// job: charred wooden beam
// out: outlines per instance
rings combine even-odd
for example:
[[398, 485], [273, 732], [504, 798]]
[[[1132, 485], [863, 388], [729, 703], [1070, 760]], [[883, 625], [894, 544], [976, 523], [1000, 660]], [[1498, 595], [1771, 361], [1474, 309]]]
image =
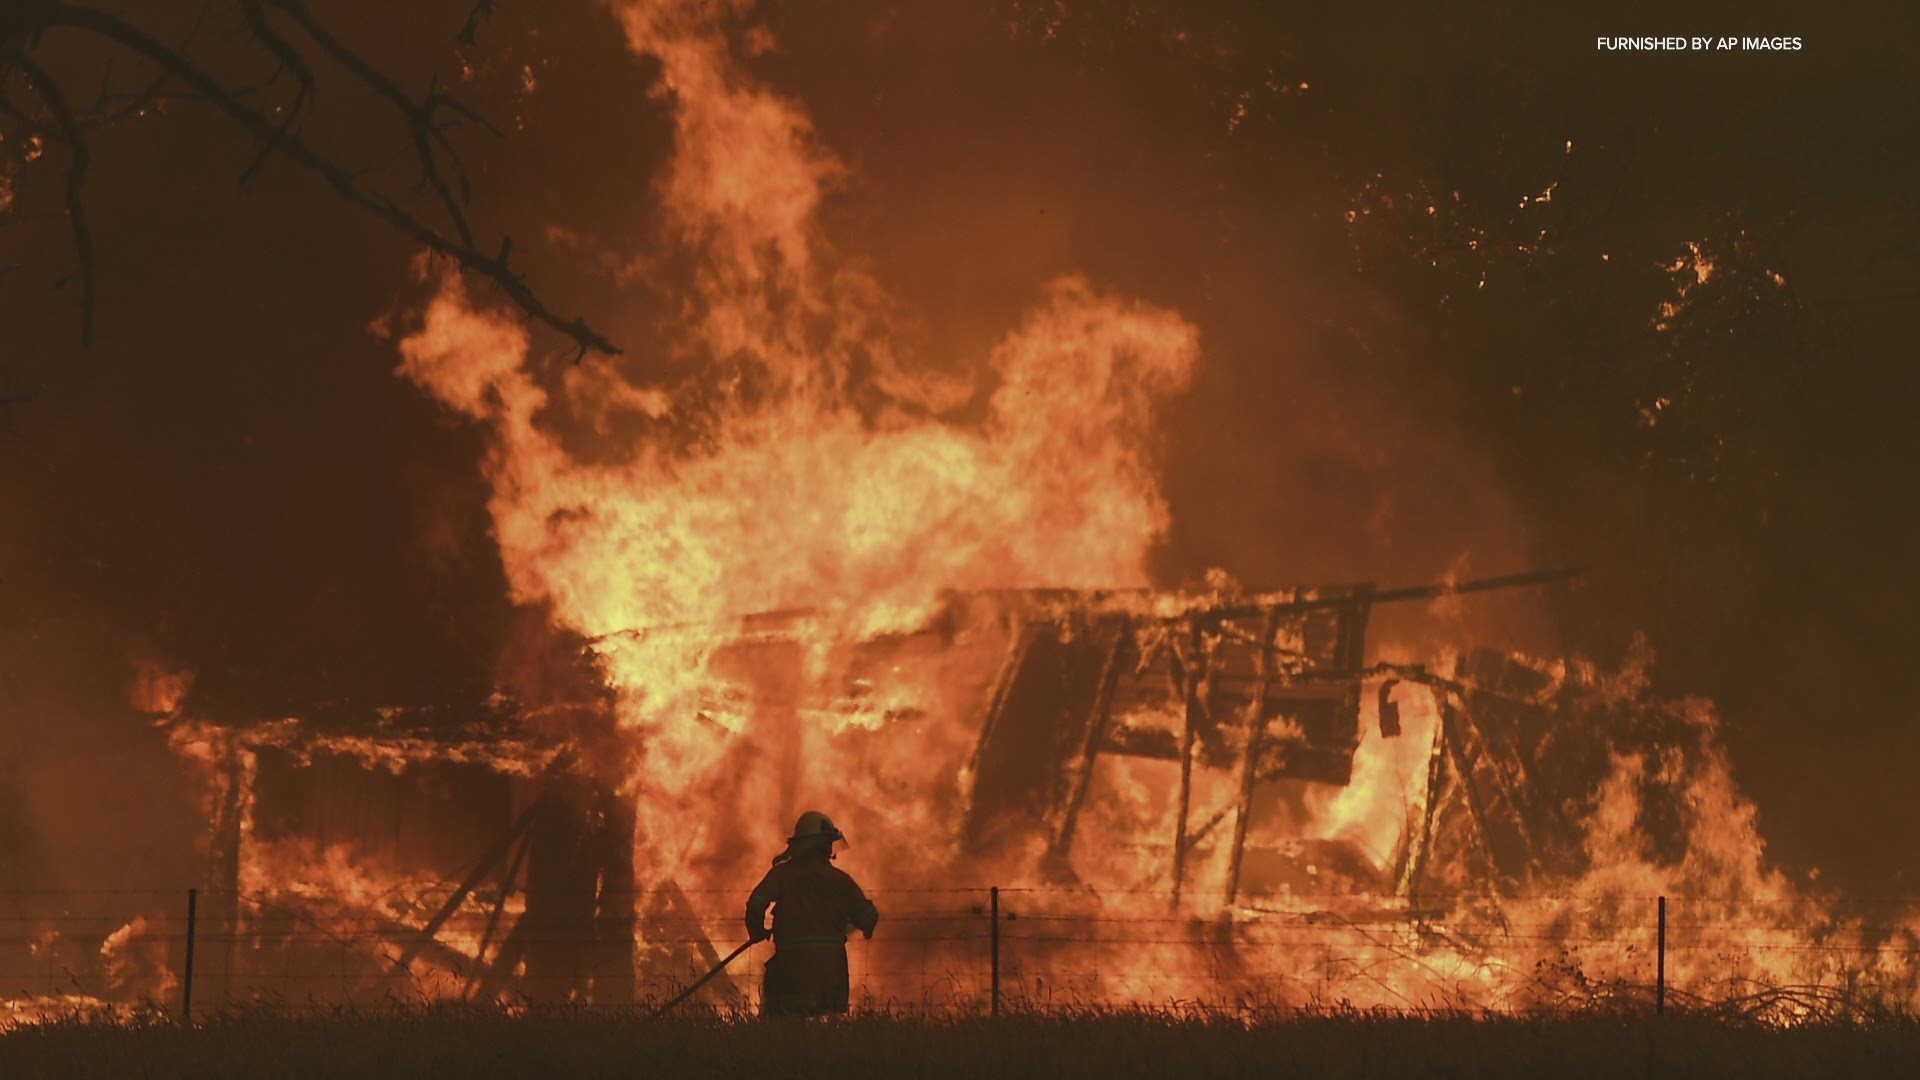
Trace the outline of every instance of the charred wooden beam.
[[1033, 645], [1035, 632], [1032, 625], [1023, 623], [1015, 632], [1006, 657], [998, 674], [985, 719], [968, 765], [969, 774], [977, 779], [981, 758], [1005, 712], [1010, 690]]
[[1110, 707], [1122, 660], [1131, 639], [1130, 622], [1124, 616], [1116, 621], [1112, 642], [1106, 651], [1094, 698], [1085, 718], [1081, 749], [1062, 817], [1048, 852], [1049, 861], [1057, 867], [1064, 867], [1069, 855], [1080, 811], [1092, 782], [1095, 767], [1106, 729], [1110, 721]]
[[1357, 670], [1365, 663], [1365, 639], [1372, 606], [1379, 598], [1371, 584], [1362, 584], [1353, 587], [1348, 603], [1340, 607], [1341, 616], [1337, 623], [1338, 639], [1335, 645], [1332, 667], [1339, 670]]
[[1177, 666], [1176, 679], [1184, 698], [1183, 720], [1178, 756], [1180, 779], [1171, 873], [1174, 900], [1177, 904], [1183, 890], [1189, 846], [1193, 841], [1187, 831], [1191, 811], [1193, 759], [1199, 715], [1205, 711], [1210, 659], [1204, 638], [1196, 628], [1189, 628], [1188, 647], [1192, 653], [1183, 661], [1176, 649], [1173, 662]]
[[[1527, 818], [1531, 807], [1523, 798], [1524, 782], [1509, 775], [1505, 766], [1494, 754], [1487, 740], [1474, 724], [1470, 711], [1454, 710], [1452, 718], [1460, 738], [1455, 753], [1465, 761], [1466, 752], [1472, 750], [1472, 762], [1464, 764], [1467, 769], [1482, 769], [1491, 776], [1494, 788], [1507, 808], [1507, 820], [1522, 845], [1523, 851], [1518, 861], [1522, 865], [1528, 865], [1540, 849]], [[1492, 839], [1489, 835], [1489, 859], [1498, 864], [1500, 860], [1497, 853], [1492, 850]], [[1515, 761], [1515, 767], [1524, 769], [1524, 763]]]
[[1443, 708], [1439, 714], [1432, 748], [1429, 756], [1425, 797], [1421, 802], [1418, 824], [1410, 823], [1409, 837], [1404, 860], [1399, 868], [1397, 891], [1405, 898], [1409, 908], [1418, 908], [1418, 889], [1430, 856], [1435, 822], [1446, 783], [1447, 760], [1445, 746], [1446, 713]]
[[[1187, 846], [1189, 851], [1195, 848], [1211, 834], [1212, 830], [1218, 826], [1236, 809], [1237, 803], [1218, 809], [1196, 829], [1187, 835]], [[1278, 769], [1262, 772], [1258, 777], [1256, 783], [1261, 784], [1285, 778], [1285, 769]]]
[[[457, 977], [468, 977], [475, 969], [475, 958], [436, 939], [428, 939], [426, 946], [415, 948], [408, 967], [394, 967], [389, 949], [411, 948], [421, 929], [367, 904], [293, 894], [281, 894], [252, 900], [256, 923], [247, 936], [250, 951], [257, 955], [262, 947], [279, 939], [287, 949], [303, 947], [302, 942], [331, 939], [344, 950], [351, 950], [354, 939], [369, 932], [381, 942], [357, 959], [366, 966], [340, 971], [342, 985], [364, 981], [366, 987], [382, 986], [377, 973], [386, 972], [385, 990], [392, 993], [399, 981], [410, 974], [410, 964], [423, 961]], [[277, 917], [289, 927], [305, 925], [308, 931], [290, 933], [273, 929]], [[343, 935], [332, 929], [349, 925], [360, 929]], [[304, 966], [299, 959], [289, 958], [290, 965]], [[265, 977], [272, 981], [279, 973], [270, 971]]]
[[514, 925], [502, 942], [492, 961], [486, 963], [478, 984], [477, 999], [483, 1002], [494, 1002], [515, 980], [520, 965], [528, 953], [531, 925], [523, 915]]
[[630, 1004], [635, 1000], [636, 982], [634, 951], [636, 936], [636, 871], [634, 861], [637, 809], [633, 801], [614, 790], [603, 790], [597, 830], [600, 852], [600, 878], [595, 925], [596, 954], [594, 959], [592, 992], [595, 1004]]
[[[425, 946], [414, 946], [419, 930], [409, 924], [395, 920], [377, 911], [367, 909], [354, 912], [358, 917], [370, 921], [382, 935], [397, 945], [405, 941], [413, 953], [408, 963], [423, 959], [461, 978], [469, 978], [478, 966], [478, 959], [435, 939], [429, 939]], [[391, 967], [391, 974], [396, 976], [406, 974], [407, 967]]]
[[479, 980], [486, 970], [486, 955], [497, 931], [508, 900], [515, 889], [531, 843], [530, 838], [523, 833], [510, 862], [506, 866], [499, 877], [499, 894], [491, 910], [475, 955], [475, 964], [469, 974], [463, 987], [463, 996], [470, 999]]
[[1459, 726], [1457, 712], [1452, 706], [1448, 697], [1443, 696], [1440, 701], [1441, 728], [1436, 736], [1449, 758], [1462, 799], [1497, 888], [1511, 895], [1513, 883], [1505, 879], [1494, 846], [1493, 835], [1489, 828], [1485, 806], [1475, 782], [1472, 765], [1462, 753], [1456, 731]]
[[[670, 974], [676, 979], [683, 978], [686, 972], [710, 971], [719, 966], [721, 954], [704, 931], [701, 918], [677, 881], [669, 879], [652, 891], [645, 905], [645, 912], [641, 919], [643, 935], [655, 957], [650, 969], [657, 973], [662, 962], [674, 969]], [[741, 992], [730, 974], [723, 972], [716, 978], [722, 997], [736, 996]]]
[[438, 931], [482, 881], [496, 869], [522, 835], [527, 831], [540, 809], [543, 800], [537, 798], [522, 813], [509, 828], [481, 857], [473, 869], [456, 887], [447, 899], [400, 954], [394, 965], [395, 971], [404, 971], [423, 949], [433, 942]]
[[493, 1000], [519, 977], [521, 964], [525, 964], [523, 990], [531, 1000], [588, 1000], [598, 1004], [624, 1004], [633, 1001], [634, 893], [633, 874], [634, 812], [621, 795], [591, 778], [575, 774], [553, 776], [546, 791], [522, 816], [526, 851], [525, 910], [504, 939], [477, 986], [480, 1000]]
[[528, 930], [522, 937], [526, 965], [524, 990], [534, 1000], [565, 1000], [586, 988], [592, 963], [600, 865], [593, 830], [594, 791], [588, 778], [564, 775], [550, 781], [539, 812], [529, 825], [533, 842], [528, 865], [525, 913], [515, 928]]
[[997, 676], [982, 725], [966, 767], [968, 806], [964, 829], [967, 845], [976, 847], [984, 842], [989, 832], [989, 824], [994, 815], [985, 808], [990, 804], [983, 789], [984, 772], [997, 737], [1004, 726], [1013, 688], [1037, 641], [1037, 630], [1031, 623], [1021, 622], [1013, 626], [1011, 640]]
[[[1584, 577], [1588, 568], [1580, 567], [1510, 574], [1456, 583], [1439, 583], [1378, 591], [1368, 582], [1315, 589], [1316, 596], [1301, 598], [1300, 589], [1251, 591], [1223, 604], [1214, 596], [1188, 598], [1184, 609], [1170, 614], [1142, 615], [1142, 600], [1165, 596], [1146, 589], [1022, 589], [980, 590], [966, 595], [1002, 598], [1010, 607], [1026, 612], [1028, 621], [1051, 621], [1074, 615], [1122, 614], [1163, 622], [1178, 622], [1203, 616], [1210, 621], [1257, 617], [1269, 611], [1296, 614], [1364, 605], [1431, 599], [1495, 590], [1550, 584]], [[770, 627], [775, 634], [799, 621], [821, 615], [821, 608], [803, 607], [724, 616], [715, 619], [667, 623], [611, 631], [589, 641], [599, 641], [617, 637], [643, 639], [651, 634], [689, 629], [706, 629], [733, 622], [745, 628]]]
[[1252, 597], [1242, 602], [1209, 610], [1207, 614], [1220, 618], [1244, 618], [1270, 611], [1286, 614], [1295, 614], [1350, 606], [1359, 595], [1369, 604], [1376, 604], [1434, 599], [1494, 590], [1542, 585], [1576, 579], [1585, 575], [1588, 569], [1581, 567], [1510, 574], [1456, 583], [1442, 583], [1375, 591], [1365, 585], [1352, 586], [1342, 590], [1322, 590], [1329, 595], [1306, 599]]
[[[1240, 882], [1246, 837], [1250, 823], [1252, 804], [1260, 775], [1261, 753], [1267, 726], [1266, 697], [1274, 678], [1276, 664], [1270, 649], [1263, 647], [1255, 651], [1255, 662], [1258, 679], [1253, 697], [1247, 706], [1244, 722], [1245, 735], [1232, 845], [1230, 850], [1226, 894], [1227, 904], [1235, 903]], [[1275, 641], [1280, 623], [1281, 612], [1279, 607], [1267, 610], [1263, 623], [1262, 644], [1270, 647]]]

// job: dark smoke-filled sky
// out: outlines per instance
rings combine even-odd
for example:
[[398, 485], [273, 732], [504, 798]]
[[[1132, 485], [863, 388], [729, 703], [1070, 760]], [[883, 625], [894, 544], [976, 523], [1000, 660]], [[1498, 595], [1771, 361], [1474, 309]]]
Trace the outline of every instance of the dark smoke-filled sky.
[[[1374, 579], [1391, 585], [1565, 564], [1593, 568], [1580, 590], [1472, 603], [1465, 640], [1616, 660], [1643, 632], [1663, 691], [1718, 701], [1736, 766], [1781, 864], [1865, 891], [1913, 892], [1920, 856], [1900, 835], [1920, 740], [1904, 675], [1914, 651], [1920, 436], [1913, 322], [1919, 292], [1916, 16], [1894, 5], [1730, 4], [1717, 14], [1496, 5], [1469, 17], [1440, 6], [1062, 3], [744, 4], [730, 22], [753, 76], [801, 106], [840, 168], [819, 212], [835, 254], [885, 284], [914, 362], [968, 377], [1049, 282], [1067, 273], [1179, 313], [1198, 328], [1202, 360], [1154, 440], [1172, 525], [1152, 564], [1160, 585], [1179, 586], [1218, 566], [1248, 584]], [[79, 887], [167, 886], [190, 877], [194, 809], [162, 737], [126, 704], [137, 661], [396, 697], [494, 669], [537, 613], [512, 611], [487, 516], [482, 434], [401, 378], [386, 316], [421, 299], [411, 243], [282, 160], [240, 185], [254, 146], [202, 104], [182, 98], [94, 132], [85, 196], [99, 274], [92, 345], [84, 346], [57, 147], [27, 171], [0, 222], [0, 400], [0, 489], [0, 877]], [[466, 0], [404, 5], [345, 0], [324, 7], [337, 34], [414, 87], [436, 71], [501, 125], [504, 138], [461, 130], [479, 233], [513, 235], [530, 285], [625, 348], [617, 367], [637, 378], [698, 381], [673, 335], [689, 269], [663, 241], [657, 182], [674, 137], [655, 62], [632, 54], [603, 4], [499, 0], [472, 47], [455, 47]], [[323, 88], [304, 133], [415, 198], [404, 134], [363, 90]], [[1595, 50], [1598, 35], [1797, 35], [1799, 52], [1613, 53]], [[49, 35], [34, 54], [90, 96], [106, 74], [110, 49], [67, 31]], [[217, 12], [192, 51], [241, 85], [273, 74]], [[180, 41], [201, 5], [152, 3], [136, 17], [158, 36]], [[535, 336], [556, 385], [571, 366], [568, 342]], [[581, 436], [580, 454], [617, 453], [618, 432]], [[133, 86], [151, 75], [118, 57], [110, 78]]]

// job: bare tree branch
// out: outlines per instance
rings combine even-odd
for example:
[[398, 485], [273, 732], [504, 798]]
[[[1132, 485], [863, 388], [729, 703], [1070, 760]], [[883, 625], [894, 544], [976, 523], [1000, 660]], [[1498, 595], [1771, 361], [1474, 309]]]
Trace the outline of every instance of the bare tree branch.
[[258, 0], [240, 0], [241, 9], [253, 34], [278, 59], [282, 70], [291, 72], [297, 83], [294, 99], [287, 109], [276, 138], [270, 142], [262, 143], [254, 159], [242, 173], [240, 181], [243, 186], [257, 173], [299, 119], [314, 87], [314, 74], [303, 57], [269, 25]]
[[494, 0], [476, 0], [466, 19], [461, 31], [456, 35], [456, 42], [472, 48], [476, 45], [476, 34], [480, 24], [493, 12]]
[[94, 262], [92, 245], [84, 207], [84, 188], [91, 157], [84, 134], [57, 83], [33, 60], [22, 52], [15, 50], [6, 58], [31, 80], [35, 93], [51, 115], [62, 139], [68, 147], [66, 208], [78, 260], [81, 283], [82, 328], [83, 343], [91, 345], [94, 302]]
[[[241, 177], [244, 184], [275, 151], [325, 182], [338, 197], [462, 268], [489, 280], [530, 317], [573, 339], [582, 357], [589, 349], [616, 355], [620, 349], [578, 317], [564, 318], [545, 303], [510, 265], [511, 238], [504, 238], [495, 254], [479, 248], [466, 214], [472, 183], [447, 132], [461, 120], [471, 121], [498, 137], [502, 133], [476, 111], [445, 93], [435, 78], [418, 99], [332, 34], [303, 0], [236, 0], [251, 38], [297, 82], [292, 101], [282, 116], [251, 101], [249, 91], [232, 88], [185, 54], [118, 15], [60, 0], [0, 0], [0, 63], [11, 64], [30, 79], [40, 104], [69, 150], [67, 203], [83, 277], [83, 316], [90, 343], [93, 306], [93, 252], [80, 197], [90, 159], [85, 145], [83, 119], [75, 114], [53, 79], [26, 55], [49, 30], [65, 28], [88, 33], [126, 49], [158, 67], [161, 76], [123, 112], [136, 110], [170, 84], [184, 88], [174, 94], [206, 102], [246, 131], [258, 150]], [[451, 223], [451, 235], [405, 208], [365, 181], [363, 174], [308, 144], [299, 134], [299, 122], [315, 96], [318, 79], [308, 56], [273, 24], [268, 9], [290, 20], [323, 54], [401, 115], [406, 125], [421, 179]], [[44, 126], [0, 97], [23, 130], [42, 132]], [[482, 0], [470, 15], [463, 38], [491, 11], [492, 3]]]
[[[112, 88], [112, 67], [110, 59], [103, 74], [101, 89], [91, 109], [77, 117], [84, 128], [96, 128], [139, 115], [146, 109], [160, 103], [171, 77], [163, 71], [141, 89], [128, 93], [113, 93]], [[207, 0], [177, 48], [183, 52], [197, 40], [213, 9], [212, 0]]]
[[470, 185], [451, 145], [433, 122], [440, 99], [436, 84], [430, 83], [427, 96], [418, 103], [391, 78], [339, 41], [311, 12], [302, 0], [267, 0], [275, 7], [289, 15], [328, 56], [382, 96], [407, 120], [425, 181], [432, 187], [465, 246], [473, 247], [474, 239], [464, 214], [463, 199], [457, 199], [440, 176], [435, 145], [446, 151], [452, 162], [464, 194]]

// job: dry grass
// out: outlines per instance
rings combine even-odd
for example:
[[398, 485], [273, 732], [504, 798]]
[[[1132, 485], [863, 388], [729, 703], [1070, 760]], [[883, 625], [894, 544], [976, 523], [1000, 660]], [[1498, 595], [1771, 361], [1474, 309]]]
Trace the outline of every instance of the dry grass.
[[1920, 1058], [1920, 1023], [1904, 1020], [1780, 1028], [1701, 1016], [1588, 1015], [1543, 1019], [1434, 1015], [1302, 1014], [1253, 1024], [1174, 1011], [1118, 1010], [1003, 1016], [870, 1015], [838, 1022], [762, 1022], [696, 1014], [652, 1023], [632, 1014], [428, 1009], [311, 1014], [234, 1013], [187, 1031], [158, 1019], [110, 1024], [73, 1020], [21, 1028], [0, 1036], [0, 1076], [297, 1077], [549, 1076], [1032, 1077], [1290, 1076], [1343, 1077], [1888, 1076], [1911, 1077]]

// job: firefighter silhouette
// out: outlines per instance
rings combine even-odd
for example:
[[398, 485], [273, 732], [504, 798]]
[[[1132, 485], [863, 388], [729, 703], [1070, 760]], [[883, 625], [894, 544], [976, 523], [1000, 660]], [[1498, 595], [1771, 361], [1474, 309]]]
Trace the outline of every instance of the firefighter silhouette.
[[[825, 814], [809, 810], [798, 819], [785, 851], [774, 859], [770, 870], [747, 899], [746, 927], [752, 940], [774, 939], [775, 955], [765, 963], [762, 1015], [817, 1016], [844, 1014], [849, 1011], [850, 983], [845, 943], [849, 928], [857, 928], [870, 940], [878, 920], [878, 911], [851, 876], [833, 865], [834, 845], [846, 838]], [[765, 922], [769, 906], [774, 907], [771, 931]]]

